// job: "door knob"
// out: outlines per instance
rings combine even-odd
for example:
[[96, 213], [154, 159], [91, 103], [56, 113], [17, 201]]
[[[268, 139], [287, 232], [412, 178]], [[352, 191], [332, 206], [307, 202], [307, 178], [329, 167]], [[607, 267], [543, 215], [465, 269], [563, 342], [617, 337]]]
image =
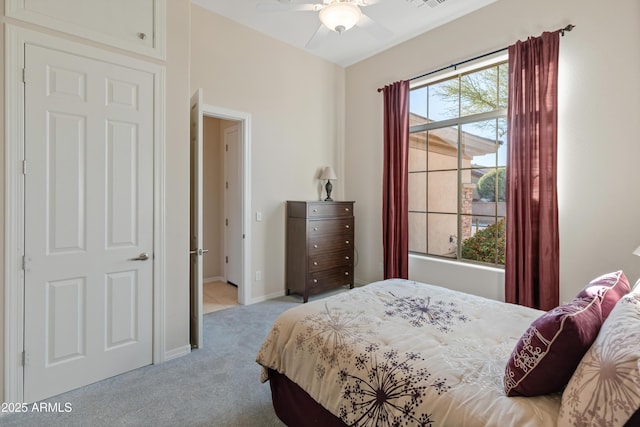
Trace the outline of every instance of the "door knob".
[[138, 257], [134, 258], [133, 258], [130, 260], [137, 261], [145, 261], [149, 259], [149, 254], [147, 253], [141, 253]]
[[207, 249], [196, 249], [198, 250], [194, 250], [190, 251], [190, 254], [202, 255], [207, 253], [210, 251]]

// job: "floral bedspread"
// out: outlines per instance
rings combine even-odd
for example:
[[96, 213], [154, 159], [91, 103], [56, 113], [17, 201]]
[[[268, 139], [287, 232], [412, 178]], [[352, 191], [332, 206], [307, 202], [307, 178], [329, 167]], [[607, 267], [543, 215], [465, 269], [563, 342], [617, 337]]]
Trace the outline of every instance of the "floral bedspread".
[[421, 283], [391, 278], [288, 310], [278, 317], [257, 356], [257, 361], [263, 368], [261, 381], [267, 381], [266, 368], [271, 368], [285, 375], [305, 390], [318, 402], [350, 426], [479, 426], [555, 426], [560, 405], [560, 394], [528, 398], [506, 396], [503, 389], [504, 368], [511, 352], [520, 337], [532, 321], [541, 315], [541, 311], [504, 303]]

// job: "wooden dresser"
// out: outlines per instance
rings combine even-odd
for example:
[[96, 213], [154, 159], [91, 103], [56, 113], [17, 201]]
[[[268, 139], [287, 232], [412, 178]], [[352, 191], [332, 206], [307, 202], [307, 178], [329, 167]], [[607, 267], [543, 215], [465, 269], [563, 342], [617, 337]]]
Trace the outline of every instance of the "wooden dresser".
[[286, 254], [286, 284], [287, 294], [297, 293], [303, 296], [303, 302], [307, 302], [309, 296], [346, 285], [354, 288], [354, 201], [287, 201]]

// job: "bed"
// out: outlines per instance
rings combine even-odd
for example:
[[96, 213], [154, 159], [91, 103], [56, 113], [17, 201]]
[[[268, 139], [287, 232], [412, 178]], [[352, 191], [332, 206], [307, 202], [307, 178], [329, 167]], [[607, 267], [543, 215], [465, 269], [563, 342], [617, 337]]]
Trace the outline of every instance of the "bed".
[[508, 397], [505, 393], [505, 368], [515, 347], [533, 322], [545, 315], [542, 311], [492, 300], [431, 285], [406, 280], [392, 279], [374, 283], [290, 309], [278, 317], [258, 353], [257, 362], [262, 366], [261, 381], [270, 383], [274, 408], [279, 418], [289, 426], [499, 426], [556, 426], [562, 397], [561, 391], [532, 397]]
[[[512, 419], [512, 425], [523, 426], [555, 425], [561, 395], [540, 396], [534, 400], [508, 398], [504, 395], [502, 379], [506, 362], [517, 341], [532, 321], [541, 315], [541, 311], [503, 303], [421, 283], [395, 279], [375, 283], [344, 293], [296, 307], [284, 313], [278, 318], [260, 351], [257, 360], [263, 367], [262, 381], [272, 378], [271, 386], [292, 387], [288, 380], [303, 389], [308, 395], [342, 422], [334, 425], [430, 425], [473, 426], [504, 425], [505, 415]], [[282, 407], [285, 411], [296, 406], [286, 402]], [[274, 397], [284, 393], [280, 390], [271, 390]]]

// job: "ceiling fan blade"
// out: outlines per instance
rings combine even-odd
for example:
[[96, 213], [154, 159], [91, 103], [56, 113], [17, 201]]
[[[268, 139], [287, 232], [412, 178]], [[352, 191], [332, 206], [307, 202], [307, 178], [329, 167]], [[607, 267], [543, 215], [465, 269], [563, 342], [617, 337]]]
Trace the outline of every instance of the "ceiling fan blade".
[[275, 12], [298, 11], [315, 11], [316, 5], [312, 3], [302, 4], [295, 4], [273, 3], [258, 3], [256, 7], [258, 11], [265, 12]]
[[375, 38], [379, 40], [388, 40], [393, 37], [393, 33], [388, 29], [382, 25], [376, 22], [363, 13], [360, 18], [356, 25], [366, 31], [370, 34]]
[[381, 0], [356, 0], [357, 5], [363, 7], [380, 3]]
[[331, 31], [325, 25], [321, 24], [308, 42], [305, 46], [305, 48], [312, 49], [319, 47], [323, 38]]

